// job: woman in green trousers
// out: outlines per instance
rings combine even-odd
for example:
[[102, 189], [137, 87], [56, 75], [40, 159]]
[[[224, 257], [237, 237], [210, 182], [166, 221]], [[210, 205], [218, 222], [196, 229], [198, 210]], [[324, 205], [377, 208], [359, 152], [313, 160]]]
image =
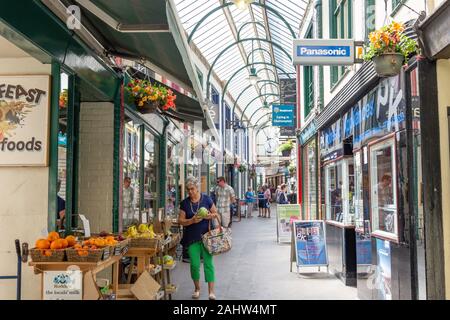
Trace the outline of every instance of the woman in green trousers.
[[[188, 197], [182, 201], [180, 205], [179, 222], [184, 228], [182, 244], [187, 250], [190, 260], [190, 269], [195, 288], [191, 298], [198, 299], [200, 296], [200, 273], [201, 259], [203, 257], [205, 280], [208, 284], [209, 294], [209, 300], [216, 300], [214, 289], [215, 273], [213, 259], [202, 243], [202, 236], [209, 231], [209, 221], [218, 217], [216, 208], [211, 198], [205, 194], [199, 192], [198, 180], [193, 177], [188, 177], [186, 185], [186, 189], [188, 193]], [[197, 214], [200, 208], [205, 208], [209, 211], [206, 217], [200, 218]]]

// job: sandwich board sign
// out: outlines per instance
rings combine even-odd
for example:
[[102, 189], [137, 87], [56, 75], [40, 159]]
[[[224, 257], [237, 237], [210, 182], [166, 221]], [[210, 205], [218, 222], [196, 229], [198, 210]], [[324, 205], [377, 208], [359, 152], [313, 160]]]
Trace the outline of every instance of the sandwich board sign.
[[324, 225], [324, 221], [320, 220], [308, 220], [304, 221], [293, 221], [293, 229], [295, 244], [295, 253], [297, 265], [297, 271], [299, 267], [313, 267], [328, 266], [328, 262], [326, 242], [326, 237]]
[[294, 39], [293, 44], [293, 65], [351, 65], [355, 63], [355, 43], [353, 39]]
[[301, 219], [301, 206], [298, 204], [277, 204], [277, 239], [278, 243], [290, 243], [291, 241], [292, 226], [294, 221]]

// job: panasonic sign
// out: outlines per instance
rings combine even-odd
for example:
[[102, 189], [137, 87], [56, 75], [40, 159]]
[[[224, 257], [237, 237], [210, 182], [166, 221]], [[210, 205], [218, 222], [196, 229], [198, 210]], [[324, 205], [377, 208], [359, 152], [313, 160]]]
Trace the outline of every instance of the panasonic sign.
[[294, 40], [293, 65], [350, 65], [355, 63], [354, 52], [354, 41], [351, 39], [331, 39], [327, 40], [319, 39], [303, 39], [299, 40]]

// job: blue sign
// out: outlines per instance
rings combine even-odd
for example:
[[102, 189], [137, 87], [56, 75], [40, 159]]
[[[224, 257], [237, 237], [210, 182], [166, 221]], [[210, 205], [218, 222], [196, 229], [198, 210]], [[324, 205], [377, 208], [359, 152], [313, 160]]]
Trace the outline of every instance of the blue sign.
[[376, 283], [378, 291], [378, 299], [387, 300], [392, 300], [392, 289], [391, 266], [391, 255], [390, 242], [376, 238], [377, 258]]
[[294, 221], [294, 231], [297, 266], [317, 266], [328, 265], [326, 246], [326, 240], [323, 221], [315, 220], [310, 221]]
[[372, 261], [372, 256], [371, 251], [372, 249], [371, 244], [371, 240], [370, 236], [367, 238], [361, 238], [357, 235], [356, 242], [357, 264], [360, 265], [371, 265]]
[[315, 46], [297, 45], [297, 56], [302, 57], [350, 57], [351, 47], [349, 46]]
[[293, 105], [273, 105], [272, 108], [272, 125], [274, 126], [285, 127], [291, 127], [295, 126], [294, 118], [295, 112], [295, 106]]
[[355, 42], [351, 39], [294, 39], [293, 44], [293, 65], [353, 65], [355, 61], [354, 51], [355, 53]]

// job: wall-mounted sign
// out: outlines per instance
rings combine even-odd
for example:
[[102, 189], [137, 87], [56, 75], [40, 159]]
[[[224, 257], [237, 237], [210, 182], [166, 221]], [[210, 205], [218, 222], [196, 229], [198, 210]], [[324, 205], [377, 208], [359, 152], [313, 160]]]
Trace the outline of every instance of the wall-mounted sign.
[[81, 270], [73, 270], [69, 271], [45, 271], [43, 277], [43, 300], [82, 300], [82, 292], [83, 276]]
[[285, 127], [294, 127], [295, 125], [294, 118], [295, 110], [295, 106], [293, 105], [281, 105], [279, 104], [275, 105], [276, 104], [272, 105], [272, 125], [274, 126]]
[[28, 75], [26, 76], [0, 76], [0, 166], [47, 166], [48, 161], [49, 106], [50, 96], [50, 77], [47, 75]]
[[293, 41], [293, 65], [350, 65], [355, 63], [355, 58], [354, 49], [355, 45], [352, 39], [297, 39]]
[[315, 119], [314, 119], [300, 132], [299, 137], [300, 144], [305, 144], [312, 136], [316, 134], [317, 130]]

